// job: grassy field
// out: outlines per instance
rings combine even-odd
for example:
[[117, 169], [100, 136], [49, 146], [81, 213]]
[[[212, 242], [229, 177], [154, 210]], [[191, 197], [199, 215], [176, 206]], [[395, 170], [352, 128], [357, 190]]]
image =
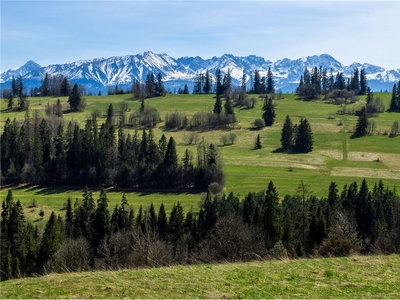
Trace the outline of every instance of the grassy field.
[[0, 283], [1, 298], [45, 298], [49, 299], [64, 298], [80, 298], [115, 299], [129, 298], [166, 299], [187, 299], [268, 298], [319, 298], [326, 299], [330, 298], [363, 299], [400, 299], [400, 254], [389, 256], [358, 256], [342, 258], [308, 259], [273, 261], [212, 265], [208, 264], [185, 266], [175, 266], [164, 268], [95, 272], [52, 274], [42, 277], [11, 280]]
[[[207, 142], [216, 144], [222, 155], [226, 177], [225, 193], [232, 192], [242, 197], [250, 191], [259, 191], [266, 188], [270, 179], [274, 182], [281, 197], [287, 194], [295, 194], [301, 179], [308, 185], [310, 190], [317, 196], [326, 196], [329, 185], [332, 181], [336, 182], [340, 189], [346, 184], [366, 178], [370, 186], [381, 180], [391, 188], [400, 185], [400, 137], [390, 138], [383, 132], [389, 132], [394, 121], [400, 121], [400, 113], [385, 113], [373, 118], [376, 124], [376, 132], [374, 136], [352, 139], [350, 131], [354, 128], [357, 120], [355, 116], [334, 114], [340, 107], [320, 100], [307, 102], [296, 100], [295, 95], [285, 94], [284, 99], [275, 101], [277, 118], [274, 125], [258, 131], [251, 130], [252, 122], [262, 115], [262, 99], [259, 100], [254, 109], [234, 109], [239, 122], [235, 129], [230, 130], [237, 135], [236, 144], [223, 146], [219, 138], [229, 130], [221, 130], [198, 132]], [[77, 198], [82, 194], [82, 188], [56, 187], [12, 187], [16, 199], [20, 199], [25, 206], [28, 218], [40, 222], [38, 211], [43, 208], [47, 216], [51, 210], [60, 210], [68, 197]], [[310, 122], [314, 136], [314, 151], [307, 154], [294, 154], [280, 153], [276, 151], [280, 146], [280, 135], [286, 115], [290, 115], [294, 123], [298, 123], [301, 117], [306, 117]], [[163, 97], [146, 100], [149, 105], [157, 108], [162, 118], [169, 112], [177, 111], [184, 112], [189, 116], [199, 111], [212, 110], [215, 100], [214, 95], [168, 95]], [[168, 211], [176, 201], [180, 201], [187, 212], [192, 207], [197, 211], [200, 193], [183, 193], [151, 191], [126, 191], [130, 203], [137, 207], [141, 204], [148, 205], [152, 202], [157, 206], [163, 201]], [[128, 103], [130, 110], [136, 110], [140, 105], [130, 94], [98, 97], [86, 97], [87, 107], [84, 112], [64, 114], [65, 122], [75, 120], [83, 124], [92, 111], [99, 110], [104, 116], [110, 102], [117, 109], [121, 102]], [[181, 157], [187, 147], [196, 154], [196, 145], [186, 145], [183, 138], [187, 131], [165, 131], [161, 122], [153, 131], [157, 140], [163, 133], [168, 137], [173, 136], [177, 143], [178, 153]], [[39, 98], [30, 98], [31, 116], [35, 109], [39, 115], [44, 115], [45, 106], [56, 102], [57, 98]], [[8, 117], [22, 120], [26, 113], [5, 110], [6, 103], [2, 101], [0, 128], [1, 132]], [[109, 190], [109, 195], [111, 208], [122, 199], [122, 191]], [[256, 134], [260, 134], [263, 148], [259, 150], [252, 150]], [[375, 97], [380, 97], [388, 108], [391, 93], [375, 93]], [[365, 101], [362, 97], [359, 102], [351, 105], [356, 109], [361, 107]], [[3, 187], [0, 194], [1, 200], [5, 197], [9, 187]], [[40, 205], [33, 209], [27, 207], [33, 199]], [[64, 108], [68, 109], [66, 96], [61, 98]], [[100, 122], [105, 119], [102, 115]]]

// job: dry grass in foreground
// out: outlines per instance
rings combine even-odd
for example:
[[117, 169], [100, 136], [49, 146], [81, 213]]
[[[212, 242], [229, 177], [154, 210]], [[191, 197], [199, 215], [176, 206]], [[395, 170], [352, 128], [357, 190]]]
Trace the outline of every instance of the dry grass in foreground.
[[52, 274], [41, 277], [6, 281], [0, 284], [1, 298], [132, 298], [292, 298], [387, 298], [396, 299], [400, 298], [400, 255], [388, 256], [357, 256], [341, 258], [326, 258], [223, 264], [214, 265], [209, 264], [186, 266], [174, 266], [165, 268], [95, 272]]

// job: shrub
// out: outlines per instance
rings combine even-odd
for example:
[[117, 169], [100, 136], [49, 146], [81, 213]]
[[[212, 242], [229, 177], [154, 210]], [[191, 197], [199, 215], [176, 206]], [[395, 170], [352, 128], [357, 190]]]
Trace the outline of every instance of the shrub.
[[263, 129], [261, 128], [265, 127], [265, 123], [263, 119], [259, 118], [255, 120], [253, 124], [254, 128], [257, 129]]
[[194, 132], [184, 133], [183, 138], [184, 142], [188, 144], [189, 145], [193, 144], [197, 144], [200, 140], [200, 135], [198, 133]]
[[217, 194], [221, 192], [222, 191], [222, 187], [219, 183], [215, 182], [213, 182], [208, 185], [208, 191], [209, 191], [214, 194]]
[[225, 146], [227, 144], [228, 140], [228, 135], [225, 134], [220, 137], [220, 142]]
[[234, 143], [236, 139], [236, 134], [232, 132], [228, 134], [228, 140], [232, 143], [230, 144], [234, 144]]

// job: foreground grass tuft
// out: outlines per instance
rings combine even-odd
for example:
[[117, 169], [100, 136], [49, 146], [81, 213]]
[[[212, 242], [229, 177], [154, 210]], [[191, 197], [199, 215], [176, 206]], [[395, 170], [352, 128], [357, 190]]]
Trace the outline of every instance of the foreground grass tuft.
[[212, 265], [208, 264], [187, 266], [174, 266], [166, 268], [95, 272], [52, 274], [41, 277], [7, 281], [0, 284], [1, 298], [138, 298], [291, 298], [400, 298], [400, 254], [389, 256], [359, 256], [340, 258], [306, 259], [226, 264]]

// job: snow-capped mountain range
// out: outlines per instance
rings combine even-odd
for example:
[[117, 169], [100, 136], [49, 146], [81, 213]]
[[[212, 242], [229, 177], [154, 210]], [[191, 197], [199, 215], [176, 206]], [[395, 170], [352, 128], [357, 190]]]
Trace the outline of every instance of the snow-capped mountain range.
[[386, 90], [391, 91], [393, 84], [400, 80], [400, 68], [390, 70], [366, 63], [354, 63], [349, 66], [345, 66], [328, 54], [310, 56], [292, 60], [286, 58], [273, 62], [258, 56], [253, 55], [242, 57], [227, 54], [209, 59], [204, 59], [198, 56], [194, 57], [183, 57], [176, 59], [166, 54], [158, 54], [148, 51], [137, 55], [117, 56], [106, 58], [97, 58], [89, 60], [82, 60], [65, 64], [58, 64], [42, 67], [33, 61], [29, 61], [21, 67], [15, 70], [9, 70], [0, 74], [0, 81], [2, 88], [10, 88], [12, 77], [22, 76], [24, 85], [28, 89], [40, 86], [45, 74], [66, 76], [70, 82], [84, 85], [87, 91], [105, 90], [109, 87], [117, 86], [127, 88], [136, 80], [144, 82], [148, 73], [152, 72], [156, 75], [160, 72], [167, 90], [173, 92], [187, 84], [192, 89], [197, 73], [204, 73], [208, 70], [211, 74], [215, 74], [215, 69], [220, 68], [223, 74], [230, 70], [234, 84], [240, 84], [243, 74], [243, 70], [247, 74], [248, 84], [250, 88], [252, 75], [257, 68], [261, 76], [265, 76], [270, 66], [273, 73], [276, 88], [286, 92], [293, 92], [298, 85], [300, 77], [303, 73], [305, 68], [324, 67], [335, 75], [341, 71], [345, 77], [350, 77], [356, 68], [365, 69], [369, 85], [373, 91]]

